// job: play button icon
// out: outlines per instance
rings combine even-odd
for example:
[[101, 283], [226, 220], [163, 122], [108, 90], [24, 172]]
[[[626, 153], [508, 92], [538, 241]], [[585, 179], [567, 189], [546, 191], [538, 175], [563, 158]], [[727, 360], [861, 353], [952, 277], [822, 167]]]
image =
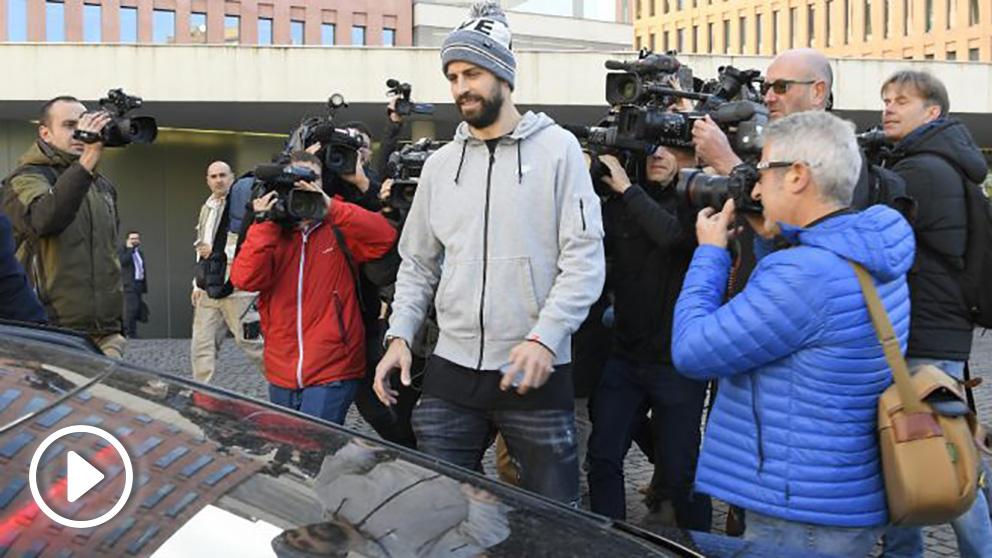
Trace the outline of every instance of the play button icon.
[[[52, 520], [66, 527], [84, 529], [99, 526], [115, 517], [127, 503], [133, 487], [133, 468], [126, 450], [119, 440], [104, 430], [88, 425], [76, 425], [60, 429], [46, 438], [35, 451], [30, 464], [29, 475], [29, 483], [32, 495], [39, 508]], [[123, 493], [111, 509], [97, 518], [85, 520], [75, 520], [64, 517], [55, 512], [42, 497], [38, 481], [38, 470], [41, 459], [47, 449], [55, 442], [65, 436], [78, 433], [91, 434], [100, 437], [111, 445], [119, 454], [124, 466], [125, 478]], [[65, 496], [69, 503], [73, 503], [85, 495], [103, 480], [105, 475], [75, 451], [67, 451], [66, 488]]]
[[106, 476], [74, 451], [68, 451], [67, 482], [67, 499], [70, 503], [74, 502], [100, 482]]

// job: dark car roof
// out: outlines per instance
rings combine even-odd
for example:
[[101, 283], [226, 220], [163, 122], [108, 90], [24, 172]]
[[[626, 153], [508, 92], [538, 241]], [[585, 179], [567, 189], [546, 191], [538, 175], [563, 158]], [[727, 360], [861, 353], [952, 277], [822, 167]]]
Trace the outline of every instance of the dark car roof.
[[[407, 556], [462, 555], [476, 549], [492, 556], [699, 556], [680, 544], [627, 527], [618, 530], [608, 519], [571, 509], [405, 449], [365, 437], [353, 431], [205, 385], [141, 369], [88, 352], [85, 344], [32, 331], [28, 340], [6, 325], [0, 329], [0, 555], [110, 556], [310, 556], [298, 549], [335, 539], [358, 556], [396, 556], [396, 549], [406, 549]], [[53, 432], [76, 423], [96, 426], [119, 438], [134, 465], [133, 489], [123, 510], [105, 525], [84, 529], [62, 527], [40, 512], [28, 488], [29, 465], [36, 448]], [[61, 437], [40, 457], [38, 479], [45, 499], [64, 503], [66, 453], [75, 450], [108, 477], [72, 505], [49, 504], [62, 514], [89, 520], [113, 506], [124, 488], [120, 459], [109, 445], [87, 434]]]

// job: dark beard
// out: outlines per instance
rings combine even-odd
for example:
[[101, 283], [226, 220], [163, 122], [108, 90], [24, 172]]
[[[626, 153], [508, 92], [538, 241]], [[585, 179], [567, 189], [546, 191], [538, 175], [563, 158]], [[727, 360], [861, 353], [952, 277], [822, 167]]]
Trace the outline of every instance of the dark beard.
[[474, 96], [470, 98], [479, 100], [481, 105], [481, 109], [473, 118], [466, 115], [459, 105], [459, 109], [465, 122], [475, 129], [483, 129], [489, 127], [498, 120], [502, 106], [504, 102], [504, 98], [500, 89], [496, 89], [493, 94], [491, 99], [486, 99], [482, 97]]

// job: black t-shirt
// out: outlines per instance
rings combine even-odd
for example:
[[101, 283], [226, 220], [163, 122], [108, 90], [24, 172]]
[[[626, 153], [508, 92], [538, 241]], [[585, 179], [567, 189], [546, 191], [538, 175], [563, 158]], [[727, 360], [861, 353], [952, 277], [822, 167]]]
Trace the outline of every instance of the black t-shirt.
[[493, 138], [495, 139], [486, 140], [486, 143], [491, 155], [494, 155], [496, 148], [498, 144], [502, 138]]

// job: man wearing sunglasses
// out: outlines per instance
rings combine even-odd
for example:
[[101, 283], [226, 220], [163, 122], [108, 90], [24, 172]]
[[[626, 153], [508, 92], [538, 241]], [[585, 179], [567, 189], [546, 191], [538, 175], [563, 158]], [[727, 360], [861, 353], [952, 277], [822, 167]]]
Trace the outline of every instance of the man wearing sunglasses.
[[[771, 122], [792, 114], [814, 110], [827, 110], [831, 104], [832, 72], [828, 59], [820, 52], [810, 49], [796, 49], [783, 52], [777, 56], [767, 68], [761, 89]], [[693, 139], [698, 157], [719, 174], [726, 175], [742, 161], [732, 150], [725, 134], [711, 118], [707, 117], [695, 123], [693, 131]]]

